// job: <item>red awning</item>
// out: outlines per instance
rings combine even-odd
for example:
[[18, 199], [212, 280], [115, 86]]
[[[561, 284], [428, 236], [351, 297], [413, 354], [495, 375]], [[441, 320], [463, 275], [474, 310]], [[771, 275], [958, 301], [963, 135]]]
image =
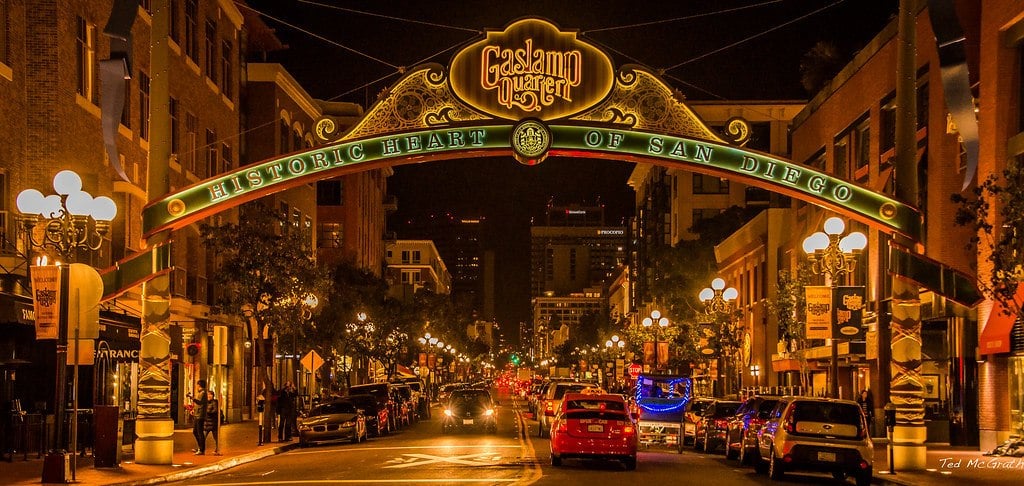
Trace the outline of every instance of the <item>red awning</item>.
[[[1010, 350], [1010, 333], [1016, 319], [1015, 315], [1003, 313], [1005, 308], [1000, 302], [996, 301], [993, 306], [987, 322], [979, 338], [979, 351], [981, 355], [995, 354], [1000, 353], [1008, 353]], [[1014, 299], [1019, 302], [1024, 301], [1024, 285], [1018, 285], [1017, 293]]]

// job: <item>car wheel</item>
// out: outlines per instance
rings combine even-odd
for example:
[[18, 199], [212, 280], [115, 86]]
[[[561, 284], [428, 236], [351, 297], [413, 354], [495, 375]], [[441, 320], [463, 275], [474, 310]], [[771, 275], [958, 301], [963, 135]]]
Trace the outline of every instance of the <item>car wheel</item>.
[[706, 428], [702, 444], [702, 448], [703, 452], [708, 453], [712, 451], [712, 450], [709, 444], [709, 432]]
[[557, 455], [553, 454], [551, 454], [550, 458], [552, 466], [557, 467], [561, 466], [562, 462], [561, 458]]
[[863, 471], [862, 471], [856, 475], [856, 486], [870, 486], [872, 479], [872, 470], [873, 469], [869, 468]]
[[[728, 431], [727, 434], [725, 444], [725, 457], [730, 460], [735, 459], [739, 457], [739, 451], [732, 448], [733, 443], [732, 442], [731, 435]], [[738, 448], [742, 448], [742, 443], [740, 443]]]
[[637, 461], [636, 457], [629, 457], [622, 460], [626, 470], [632, 471], [636, 469], [637, 465]]
[[692, 446], [694, 450], [698, 450], [699, 448], [699, 443], [697, 439], [697, 432], [695, 429], [692, 441]]
[[779, 480], [783, 478], [784, 474], [782, 463], [783, 462], [775, 457], [775, 450], [773, 445], [769, 455], [768, 468], [768, 475], [770, 479], [775, 480]]

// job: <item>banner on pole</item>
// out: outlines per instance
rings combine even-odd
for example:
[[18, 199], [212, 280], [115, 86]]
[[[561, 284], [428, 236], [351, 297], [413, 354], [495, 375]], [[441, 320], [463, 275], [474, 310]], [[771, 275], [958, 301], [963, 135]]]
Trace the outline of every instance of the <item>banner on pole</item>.
[[61, 300], [60, 283], [60, 277], [61, 267], [56, 265], [41, 265], [32, 267], [31, 274], [35, 316], [36, 336], [37, 340], [58, 338]]
[[827, 286], [805, 286], [806, 310], [806, 339], [827, 339], [832, 338], [832, 288]]
[[864, 339], [864, 331], [862, 327], [862, 320], [865, 303], [865, 286], [839, 286], [834, 288], [833, 299], [833, 336], [838, 339], [859, 340]]

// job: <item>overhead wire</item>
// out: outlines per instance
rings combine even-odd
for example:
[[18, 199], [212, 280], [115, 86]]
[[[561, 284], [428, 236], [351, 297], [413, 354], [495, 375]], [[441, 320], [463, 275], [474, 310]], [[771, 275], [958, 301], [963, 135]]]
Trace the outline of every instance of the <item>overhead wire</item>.
[[666, 68], [663, 68], [665, 72], [697, 61], [755, 39], [772, 32], [802, 20], [843, 3], [846, 0], [836, 0], [834, 2], [791, 20], [775, 26], [763, 31], [717, 49], [708, 52]]
[[714, 11], [667, 19], [637, 23], [620, 26], [591, 29], [586, 30], [582, 33], [588, 33], [627, 29], [674, 22], [727, 13], [749, 9], [782, 2], [783, 0], [770, 0], [756, 4], [725, 9]]
[[441, 28], [471, 32], [479, 34], [482, 30], [463, 27], [442, 24], [399, 17], [354, 9], [307, 0], [297, 0], [298, 2], [315, 6], [358, 14], [417, 24]]

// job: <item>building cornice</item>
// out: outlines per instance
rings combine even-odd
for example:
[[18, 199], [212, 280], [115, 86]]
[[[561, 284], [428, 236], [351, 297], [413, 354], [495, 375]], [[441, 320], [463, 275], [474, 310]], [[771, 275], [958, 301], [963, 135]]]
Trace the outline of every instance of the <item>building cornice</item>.
[[322, 115], [318, 105], [304, 89], [287, 71], [282, 65], [275, 63], [248, 63], [248, 82], [273, 82], [290, 98], [313, 120], [319, 119]]
[[232, 0], [218, 0], [218, 4], [222, 11], [235, 26], [236, 29], [241, 29], [243, 22], [243, 16]]

